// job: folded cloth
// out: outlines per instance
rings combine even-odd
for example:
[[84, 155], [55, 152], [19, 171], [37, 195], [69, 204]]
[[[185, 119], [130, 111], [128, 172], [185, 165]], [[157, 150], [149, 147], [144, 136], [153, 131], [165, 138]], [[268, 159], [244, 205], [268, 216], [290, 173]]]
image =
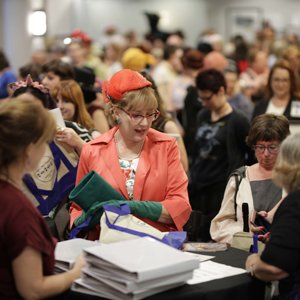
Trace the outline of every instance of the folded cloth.
[[94, 171], [91, 171], [83, 177], [79, 183], [71, 192], [69, 196], [69, 199], [77, 204], [85, 211], [87, 211], [96, 203], [107, 201], [112, 199], [125, 200], [125, 197], [117, 191], [107, 182], [98, 174]]
[[81, 215], [74, 222], [75, 226], [78, 226], [83, 223], [90, 218], [89, 225], [88, 223], [86, 229], [90, 229], [95, 227], [98, 224], [103, 212], [103, 205], [111, 205], [120, 207], [122, 204], [126, 204], [130, 207], [131, 213], [137, 216], [143, 218], [147, 218], [157, 222], [161, 214], [162, 209], [162, 205], [160, 202], [144, 201], [139, 201], [131, 200], [133, 201], [125, 200], [108, 200], [110, 201], [98, 202], [94, 203], [87, 211], [83, 211]]

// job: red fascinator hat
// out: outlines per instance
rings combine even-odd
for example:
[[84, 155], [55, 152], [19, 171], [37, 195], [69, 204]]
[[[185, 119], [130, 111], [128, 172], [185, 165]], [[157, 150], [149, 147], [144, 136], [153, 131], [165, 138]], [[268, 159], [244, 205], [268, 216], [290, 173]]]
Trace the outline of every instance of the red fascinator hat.
[[153, 85], [147, 80], [139, 73], [135, 71], [128, 69], [124, 69], [114, 74], [110, 80], [103, 83], [102, 91], [105, 101], [108, 102], [111, 100], [119, 101], [122, 100], [124, 93], [131, 91], [140, 89], [146, 87]]

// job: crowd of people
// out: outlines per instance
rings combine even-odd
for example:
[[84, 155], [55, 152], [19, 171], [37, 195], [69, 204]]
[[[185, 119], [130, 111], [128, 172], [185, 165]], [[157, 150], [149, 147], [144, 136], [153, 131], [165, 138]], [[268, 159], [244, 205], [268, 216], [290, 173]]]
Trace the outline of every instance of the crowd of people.
[[[211, 31], [203, 32], [196, 47], [185, 46], [182, 32], [175, 32], [165, 36], [148, 35], [141, 41], [133, 39], [127, 43], [107, 42], [100, 55], [92, 53], [92, 39], [78, 29], [71, 34], [71, 42], [62, 53], [52, 53], [41, 62], [30, 62], [21, 67], [18, 74], [14, 74], [4, 53], [0, 50], [0, 189], [2, 193], [0, 200], [3, 211], [0, 223], [0, 297], [44, 298], [63, 293], [79, 275], [84, 262], [80, 256], [72, 270], [60, 275], [53, 275], [55, 243], [50, 234], [61, 240], [68, 239], [70, 230], [84, 222], [84, 209], [77, 203], [68, 201], [69, 194], [91, 170], [96, 172], [127, 200], [134, 215], [161, 231], [182, 231], [193, 216], [201, 216], [194, 224], [194, 241], [232, 243], [233, 236], [244, 229], [243, 207], [247, 204], [252, 233], [260, 232], [262, 225], [269, 231], [260, 238], [266, 245], [262, 255], [250, 255], [245, 264], [251, 274], [265, 281], [282, 280], [279, 291], [281, 299], [296, 291], [300, 269], [297, 239], [300, 235], [298, 228], [298, 196], [300, 167], [299, 134], [290, 134], [290, 123], [300, 121], [299, 81], [300, 50], [298, 40], [286, 40], [283, 49], [276, 49], [269, 36], [264, 42], [264, 27], [254, 44], [247, 43], [240, 35], [230, 41], [233, 50], [224, 52], [219, 34]], [[99, 240], [100, 227], [98, 223], [80, 236], [93, 240]], [[233, 172], [242, 167], [244, 171], [238, 185]], [[55, 232], [50, 232], [45, 217], [57, 227]], [[55, 124], [53, 116], [58, 113], [63, 123]], [[116, 199], [109, 204], [120, 205]]]

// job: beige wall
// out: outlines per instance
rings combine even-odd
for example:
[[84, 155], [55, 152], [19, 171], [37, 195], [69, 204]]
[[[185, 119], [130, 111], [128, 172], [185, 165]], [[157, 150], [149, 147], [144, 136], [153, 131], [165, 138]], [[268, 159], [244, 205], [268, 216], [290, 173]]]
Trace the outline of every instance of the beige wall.
[[300, 32], [300, 5], [299, 0], [250, 0], [134, 0], [0, 0], [0, 45], [6, 53], [15, 71], [22, 65], [28, 62], [32, 51], [42, 43], [31, 38], [27, 31], [27, 17], [29, 12], [38, 5], [44, 5], [47, 13], [48, 31], [48, 36], [67, 35], [75, 28], [80, 28], [89, 33], [95, 40], [100, 40], [105, 27], [112, 24], [116, 24], [122, 34], [129, 30], [135, 30], [141, 37], [148, 29], [147, 19], [142, 15], [144, 11], [156, 12], [162, 15], [160, 26], [160, 30], [171, 31], [180, 28], [185, 32], [188, 44], [194, 46], [200, 32], [207, 28], [213, 28], [225, 37], [229, 38], [228, 27], [231, 21], [228, 17], [228, 11], [233, 8], [241, 8], [247, 13], [248, 7], [261, 9], [264, 18], [270, 20], [280, 34], [284, 30]]

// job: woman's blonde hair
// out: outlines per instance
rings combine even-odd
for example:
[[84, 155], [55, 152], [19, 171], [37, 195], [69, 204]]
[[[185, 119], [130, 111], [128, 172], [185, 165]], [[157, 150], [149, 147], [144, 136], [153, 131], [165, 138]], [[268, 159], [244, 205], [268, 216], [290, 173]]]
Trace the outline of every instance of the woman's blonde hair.
[[26, 149], [31, 143], [39, 145], [42, 143], [50, 141], [53, 139], [56, 132], [56, 123], [54, 119], [47, 109], [44, 108], [39, 100], [28, 94], [24, 94], [24, 95], [14, 98], [5, 102], [0, 104], [0, 174], [6, 174], [9, 165], [21, 159], [25, 154]]
[[86, 129], [90, 130], [94, 128], [93, 120], [92, 119], [86, 108], [83, 94], [80, 85], [76, 81], [72, 80], [64, 80], [60, 82], [59, 86], [54, 89], [53, 94], [53, 98], [57, 98], [60, 93], [62, 99], [67, 101], [73, 103], [75, 107], [75, 113], [71, 121], [78, 123], [85, 127]]
[[158, 107], [158, 102], [154, 91], [152, 87], [143, 87], [145, 88], [130, 91], [125, 93], [122, 100], [116, 100], [118, 101], [112, 99], [107, 105], [105, 109], [105, 113], [111, 126], [118, 124], [117, 119], [113, 111], [113, 107], [117, 107], [123, 108], [129, 111], [136, 111], [136, 112], [144, 110], [156, 110]]
[[273, 170], [273, 180], [276, 184], [285, 189], [288, 193], [296, 190], [300, 188], [300, 133], [294, 133], [286, 138], [281, 145], [280, 149], [275, 166]]

